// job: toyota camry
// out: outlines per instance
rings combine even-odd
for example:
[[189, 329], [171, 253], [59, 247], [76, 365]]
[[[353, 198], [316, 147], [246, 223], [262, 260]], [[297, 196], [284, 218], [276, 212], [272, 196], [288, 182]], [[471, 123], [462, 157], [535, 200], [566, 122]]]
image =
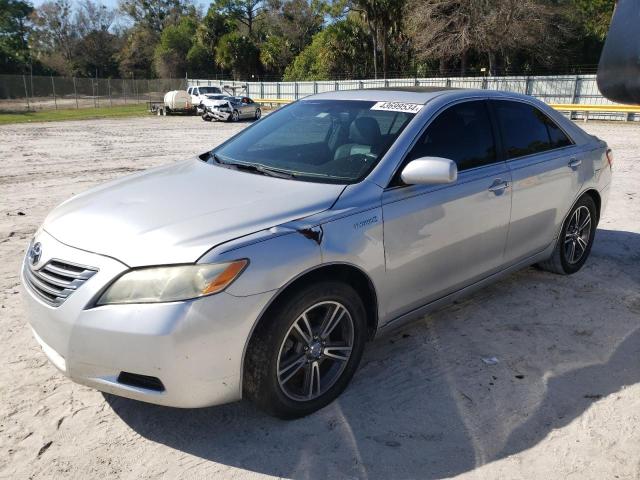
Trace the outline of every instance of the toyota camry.
[[518, 269], [533, 265], [557, 274], [574, 274], [586, 263], [607, 198], [613, 158], [605, 142], [582, 131], [578, 126], [540, 101], [518, 94], [477, 90], [425, 88], [398, 88], [331, 92], [310, 96], [275, 111], [210, 151], [184, 161], [121, 178], [71, 198], [53, 210], [33, 238], [24, 259], [21, 276], [33, 334], [52, 363], [72, 380], [115, 395], [175, 407], [203, 407], [247, 398], [271, 414], [287, 419], [307, 415], [332, 402], [347, 386], [357, 368], [367, 341]]

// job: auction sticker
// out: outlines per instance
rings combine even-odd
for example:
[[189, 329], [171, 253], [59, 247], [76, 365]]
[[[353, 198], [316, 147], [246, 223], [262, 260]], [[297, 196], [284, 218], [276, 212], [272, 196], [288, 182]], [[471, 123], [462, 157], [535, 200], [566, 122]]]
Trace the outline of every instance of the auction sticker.
[[397, 112], [416, 113], [420, 111], [424, 105], [420, 104], [397, 102], [378, 102], [370, 109], [373, 110], [394, 111]]

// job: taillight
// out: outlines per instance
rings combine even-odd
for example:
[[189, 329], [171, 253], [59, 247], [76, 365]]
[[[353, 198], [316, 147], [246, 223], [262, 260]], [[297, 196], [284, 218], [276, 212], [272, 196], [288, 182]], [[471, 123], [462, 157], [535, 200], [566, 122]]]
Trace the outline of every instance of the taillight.
[[607, 149], [606, 154], [607, 160], [611, 169], [612, 169], [613, 163], [613, 154], [611, 149]]

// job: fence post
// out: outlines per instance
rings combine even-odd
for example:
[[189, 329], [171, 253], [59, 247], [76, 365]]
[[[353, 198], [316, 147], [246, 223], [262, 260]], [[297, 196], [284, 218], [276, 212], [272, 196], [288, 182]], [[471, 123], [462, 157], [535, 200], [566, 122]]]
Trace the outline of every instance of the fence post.
[[318, 93], [317, 82], [318, 81], [314, 81], [313, 84], [313, 92], [314, 94]]
[[297, 81], [295, 82], [294, 83], [294, 96], [295, 100], [298, 100], [299, 96], [299, 86]]
[[124, 102], [126, 106], [127, 101], [126, 92], [126, 88], [125, 79], [122, 79], [122, 90], [124, 98]]
[[576, 103], [579, 93], [579, 77], [577, 74], [574, 80], [574, 86], [571, 101], [572, 104]]
[[279, 99], [280, 99], [280, 82], [276, 82], [276, 98]]
[[339, 85], [338, 81], [335, 81], [334, 84], [334, 91], [338, 91], [339, 89]]
[[[147, 81], [147, 96], [149, 105], [147, 106], [149, 107], [151, 100], [151, 95], [150, 82], [148, 78]], [[185, 82], [187, 81], [185, 78]]]
[[76, 106], [76, 108], [79, 109], [78, 98], [77, 93], [76, 80], [74, 76], [73, 79], [74, 95]]
[[110, 78], [108, 78], [108, 89], [109, 103], [111, 108], [113, 106], [112, 103], [111, 89], [110, 84]]
[[531, 95], [532, 91], [532, 80], [530, 76], [527, 76], [525, 82], [525, 94], [527, 95]]
[[55, 109], [57, 110], [57, 100], [56, 96], [54, 80], [52, 74], [51, 77], [52, 89], [54, 100]]
[[31, 110], [30, 109], [29, 97], [26, 82], [26, 78], [24, 74], [23, 76], [23, 81], [25, 93], [25, 97], [27, 102], [27, 111]]

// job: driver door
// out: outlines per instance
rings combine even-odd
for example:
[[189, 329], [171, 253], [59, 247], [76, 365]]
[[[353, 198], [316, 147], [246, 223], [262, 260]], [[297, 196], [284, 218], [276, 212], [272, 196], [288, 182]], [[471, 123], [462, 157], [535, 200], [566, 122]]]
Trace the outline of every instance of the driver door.
[[441, 112], [428, 127], [409, 154], [405, 162], [425, 156], [448, 158], [455, 161], [459, 170], [457, 182], [444, 185], [405, 185], [395, 182], [383, 194], [384, 239], [386, 270], [386, 320], [392, 319], [473, 283], [503, 267], [511, 205], [511, 177], [506, 163], [499, 158], [494, 131], [485, 100], [459, 102]]

